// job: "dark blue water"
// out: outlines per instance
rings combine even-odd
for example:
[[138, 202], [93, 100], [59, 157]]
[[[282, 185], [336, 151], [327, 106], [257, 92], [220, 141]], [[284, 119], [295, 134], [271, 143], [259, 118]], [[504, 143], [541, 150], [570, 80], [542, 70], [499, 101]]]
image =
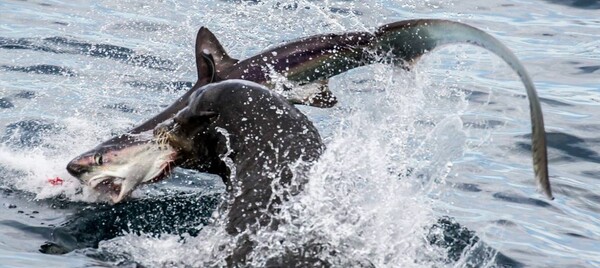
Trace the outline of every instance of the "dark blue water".
[[[411, 73], [382, 64], [358, 69], [331, 79], [330, 87], [340, 100], [340, 106], [327, 110], [302, 108], [316, 124], [329, 147], [315, 168], [306, 192], [288, 204], [304, 218], [303, 230], [285, 230], [263, 237], [264, 246], [272, 247], [273, 240], [283, 237], [292, 242], [316, 237], [338, 246], [341, 255], [367, 259], [377, 267], [507, 266], [546, 267], [600, 267], [600, 136], [600, 4], [596, 1], [490, 1], [479, 3], [452, 1], [237, 1], [0, 1], [0, 220], [0, 267], [84, 267], [117, 265], [176, 266], [202, 266], [205, 260], [221, 257], [215, 246], [223, 238], [217, 227], [205, 226], [223, 188], [213, 176], [180, 170], [168, 181], [136, 190], [134, 200], [114, 207], [96, 202], [98, 197], [65, 172], [67, 161], [113, 135], [125, 131], [164, 108], [196, 82], [192, 40], [201, 25], [212, 30], [234, 58], [246, 58], [283, 41], [320, 33], [375, 29], [379, 25], [397, 20], [417, 18], [444, 18], [465, 22], [491, 33], [513, 50], [530, 72], [541, 98], [548, 133], [550, 172], [556, 199], [550, 202], [535, 190], [529, 152], [529, 115], [523, 87], [507, 65], [488, 52], [468, 46], [450, 46], [425, 56]], [[52, 186], [47, 179], [61, 176], [64, 184]]]

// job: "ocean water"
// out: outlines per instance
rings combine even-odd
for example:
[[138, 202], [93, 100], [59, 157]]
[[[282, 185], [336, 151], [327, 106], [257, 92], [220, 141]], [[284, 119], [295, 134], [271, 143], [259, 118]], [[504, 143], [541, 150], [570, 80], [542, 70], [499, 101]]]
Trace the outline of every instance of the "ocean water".
[[[217, 177], [180, 169], [168, 180], [136, 190], [132, 201], [113, 206], [99, 202], [97, 196], [65, 171], [66, 163], [78, 154], [156, 114], [191, 87], [196, 79], [193, 51], [195, 34], [202, 25], [211, 29], [232, 57], [243, 59], [288, 40], [320, 33], [375, 30], [378, 25], [405, 19], [438, 18], [460, 21], [487, 31], [508, 46], [529, 70], [542, 102], [549, 146], [549, 167], [555, 198], [552, 202], [535, 190], [529, 147], [529, 113], [522, 83], [506, 64], [486, 50], [466, 45], [445, 47], [425, 55], [410, 72], [382, 64], [359, 68], [332, 78], [328, 84], [341, 102], [333, 109], [300, 107], [317, 126], [328, 148], [312, 170], [307, 190], [285, 204], [302, 221], [259, 236], [264, 257], [282, 251], [280, 240], [292, 245], [310, 241], [326, 241], [343, 258], [367, 261], [376, 267], [600, 267], [600, 117], [600, 3], [596, 1], [441, 1], [313, 1], [309, 0], [283, 1], [59, 1], [0, 1], [0, 267], [202, 267], [224, 261], [218, 249], [223, 231], [209, 222], [223, 188]], [[54, 186], [48, 180], [59, 176], [65, 181]]]

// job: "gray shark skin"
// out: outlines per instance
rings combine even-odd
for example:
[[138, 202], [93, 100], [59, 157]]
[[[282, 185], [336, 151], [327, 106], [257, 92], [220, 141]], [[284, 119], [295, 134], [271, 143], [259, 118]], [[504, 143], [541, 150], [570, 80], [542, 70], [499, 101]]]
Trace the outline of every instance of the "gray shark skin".
[[[197, 34], [195, 51], [198, 76], [198, 80], [192, 88], [159, 114], [124, 134], [117, 136], [78, 156], [68, 164], [67, 169], [72, 175], [81, 179], [83, 173], [102, 172], [97, 168], [103, 164], [101, 160], [103, 155], [110, 155], [114, 158], [130, 144], [140, 144], [139, 134], [152, 130], [159, 124], [172, 119], [176, 113], [187, 106], [189, 97], [205, 85], [223, 80], [234, 79], [242, 79], [273, 87], [272, 76], [273, 72], [284, 77], [298, 87], [317, 84], [317, 90], [295, 99], [288, 98], [289, 102], [320, 107], [332, 107], [337, 101], [326, 86], [328, 78], [358, 67], [383, 62], [391, 62], [401, 67], [408, 68], [419, 60], [421, 56], [443, 45], [464, 43], [478, 46], [486, 49], [503, 59], [519, 76], [526, 89], [529, 101], [532, 126], [532, 151], [535, 179], [538, 186], [549, 199], [553, 199], [550, 183], [548, 176], [546, 138], [541, 107], [534, 85], [524, 67], [512, 52], [495, 38], [481, 30], [462, 23], [435, 19], [419, 19], [400, 21], [381, 26], [374, 33], [362, 32], [317, 35], [304, 38], [277, 46], [255, 56], [240, 61], [229, 56], [215, 36], [206, 28], [202, 27]], [[291, 88], [283, 91], [291, 91], [295, 88]]]

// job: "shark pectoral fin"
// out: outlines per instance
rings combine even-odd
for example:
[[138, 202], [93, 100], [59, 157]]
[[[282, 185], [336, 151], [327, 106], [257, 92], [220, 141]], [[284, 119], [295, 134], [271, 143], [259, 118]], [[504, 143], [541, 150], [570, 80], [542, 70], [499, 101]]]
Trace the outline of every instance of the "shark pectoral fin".
[[291, 103], [305, 105], [322, 108], [330, 108], [337, 104], [337, 99], [333, 93], [329, 89], [328, 84], [328, 80], [322, 80], [316, 82], [297, 86], [289, 88], [282, 93]]
[[319, 86], [320, 91], [313, 95], [307, 98], [304, 104], [315, 107], [324, 108], [330, 108], [337, 104], [337, 99], [335, 95], [330, 91], [328, 86], [329, 85], [325, 84]]
[[224, 49], [223, 47], [213, 33], [205, 27], [201, 27], [197, 35], [196, 40], [196, 47], [195, 49], [196, 55], [205, 54], [209, 54], [213, 55], [216, 68], [216, 72], [219, 73], [229, 68], [239, 61], [239, 60], [231, 58]]

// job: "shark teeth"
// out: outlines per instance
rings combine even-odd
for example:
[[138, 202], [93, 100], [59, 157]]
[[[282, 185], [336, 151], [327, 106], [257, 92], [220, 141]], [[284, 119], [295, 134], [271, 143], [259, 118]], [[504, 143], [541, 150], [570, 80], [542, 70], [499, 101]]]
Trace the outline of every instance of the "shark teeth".
[[102, 177], [90, 181], [90, 187], [99, 192], [106, 194], [108, 194], [113, 201], [118, 200], [121, 194], [122, 188], [123, 183], [125, 179], [117, 177]]

